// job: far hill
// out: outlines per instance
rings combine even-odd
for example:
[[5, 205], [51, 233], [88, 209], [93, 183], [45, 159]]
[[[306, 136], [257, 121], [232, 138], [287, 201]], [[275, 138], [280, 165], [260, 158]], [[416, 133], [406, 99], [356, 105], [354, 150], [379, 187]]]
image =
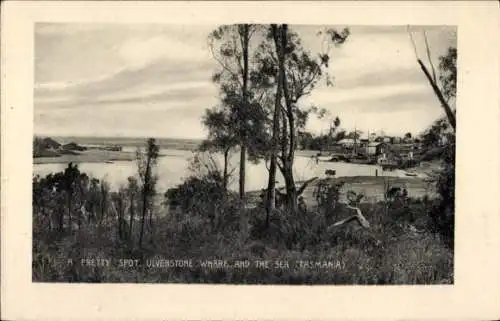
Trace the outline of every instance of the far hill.
[[73, 142], [66, 144], [61, 147], [65, 150], [79, 151], [83, 151], [87, 150], [87, 148], [83, 146], [81, 146], [74, 142]]
[[40, 144], [43, 149], [59, 149], [61, 146], [61, 144], [55, 140], [49, 137], [48, 137], [41, 139], [41, 144]]
[[[148, 137], [114, 137], [70, 136], [60, 136], [54, 138], [63, 142], [73, 142], [79, 145], [114, 145], [132, 147], [144, 146]], [[194, 150], [201, 144], [202, 140], [200, 139], [167, 138], [155, 138], [158, 145], [162, 148], [166, 148], [186, 150]]]

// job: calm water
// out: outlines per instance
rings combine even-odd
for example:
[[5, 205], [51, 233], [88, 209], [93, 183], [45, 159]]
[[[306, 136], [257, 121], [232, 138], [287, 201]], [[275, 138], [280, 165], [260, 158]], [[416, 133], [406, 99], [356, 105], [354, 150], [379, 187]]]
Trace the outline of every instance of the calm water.
[[[344, 163], [321, 162], [317, 163], [309, 157], [296, 156], [294, 164], [295, 181], [303, 180], [317, 176], [323, 178], [326, 169], [335, 169], [337, 176], [374, 176], [377, 169], [380, 175], [403, 176], [403, 171], [383, 172], [379, 166], [373, 165], [364, 165]], [[159, 158], [156, 170], [158, 177], [157, 187], [159, 192], [180, 184], [189, 174], [188, 166], [193, 153], [189, 151], [162, 149], [159, 154], [166, 155]], [[117, 161], [111, 164], [105, 163], [79, 163], [80, 170], [95, 178], [106, 179], [110, 184], [112, 189], [117, 189], [120, 185], [126, 184], [128, 176], [137, 176], [137, 166], [135, 161]], [[246, 169], [246, 190], [256, 190], [267, 186], [268, 172], [265, 163], [256, 164], [248, 163]], [[34, 173], [43, 176], [50, 173], [64, 170], [67, 164], [34, 164]], [[230, 188], [234, 190], [238, 189], [238, 153], [234, 154], [230, 163], [230, 168], [234, 168], [234, 173], [230, 183]], [[278, 186], [284, 185], [284, 179], [278, 170], [277, 176]], [[218, 157], [218, 163], [222, 165], [222, 156]], [[135, 148], [125, 148], [126, 151], [134, 151]]]

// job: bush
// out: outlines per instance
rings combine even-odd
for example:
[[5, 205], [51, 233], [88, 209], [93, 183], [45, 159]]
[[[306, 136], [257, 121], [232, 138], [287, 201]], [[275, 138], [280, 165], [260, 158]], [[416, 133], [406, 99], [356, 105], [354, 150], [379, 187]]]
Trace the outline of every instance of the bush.
[[210, 204], [214, 204], [222, 201], [226, 194], [223, 185], [223, 180], [219, 173], [212, 173], [202, 177], [191, 176], [183, 183], [174, 188], [167, 190], [164, 195], [166, 200], [166, 204], [173, 208], [178, 207], [183, 211], [193, 211], [200, 210]]
[[443, 153], [443, 157], [442, 161], [443, 165], [443, 169], [437, 173], [436, 182], [437, 191], [440, 197], [440, 201], [431, 211], [430, 215], [434, 223], [435, 230], [439, 232], [448, 246], [453, 249], [454, 245], [454, 227], [455, 205], [455, 137], [450, 135], [449, 139], [449, 143]]

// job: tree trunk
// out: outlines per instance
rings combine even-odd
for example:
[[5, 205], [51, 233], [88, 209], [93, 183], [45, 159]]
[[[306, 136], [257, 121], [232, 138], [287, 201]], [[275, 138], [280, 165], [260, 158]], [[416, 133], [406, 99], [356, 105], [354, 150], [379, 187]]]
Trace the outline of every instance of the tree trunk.
[[289, 213], [293, 216], [297, 211], [298, 208], [297, 203], [297, 191], [293, 175], [293, 170], [291, 162], [287, 161], [283, 167], [283, 175], [285, 180], [286, 188], [287, 205]]
[[[272, 155], [271, 158], [269, 174], [268, 182], [267, 193], [265, 201], [266, 215], [266, 227], [270, 226], [269, 225], [270, 215], [275, 208], [275, 196], [276, 198], [275, 192], [277, 163], [277, 159], [276, 155]], [[275, 152], [272, 153], [275, 154]]]
[[142, 207], [141, 224], [139, 240], [139, 247], [142, 247], [142, 243], [144, 234], [144, 230], [146, 211], [145, 213], [146, 204], [145, 200], [146, 198], [144, 194], [143, 195], [143, 200], [142, 204], [143, 208]]
[[228, 176], [228, 170], [229, 154], [230, 148], [226, 148], [224, 151], [224, 163], [223, 182], [223, 188], [225, 192], [227, 192], [228, 182], [229, 177]]
[[[246, 120], [244, 116], [246, 113], [240, 113], [240, 126], [241, 131], [240, 168], [239, 186], [240, 206], [240, 235], [243, 240], [246, 236], [246, 230], [247, 222], [244, 209], [245, 197], [245, 179], [246, 173], [245, 169], [246, 161], [246, 129], [244, 125]], [[242, 107], [246, 109], [248, 106], [248, 71], [249, 31], [249, 25], [245, 24], [243, 27], [242, 41], [243, 61], [243, 86], [242, 91], [243, 105]]]
[[121, 198], [125, 196], [123, 194], [119, 194], [118, 197], [119, 197], [118, 202], [118, 224], [120, 240], [121, 239], [123, 240], [126, 233], [125, 228], [126, 222], [124, 219], [124, 200], [125, 199]]
[[456, 119], [454, 114], [449, 105], [444, 98], [441, 92], [441, 91], [437, 85], [433, 80], [430, 74], [425, 66], [419, 58], [418, 62], [421, 68], [428, 80], [437, 97], [441, 104], [454, 131], [456, 130]]
[[[249, 31], [249, 27], [246, 23], [243, 27], [242, 41], [243, 61], [243, 79], [242, 93], [243, 103], [241, 108], [246, 109], [248, 102], [248, 57]], [[246, 135], [244, 126], [245, 122], [245, 112], [241, 112], [239, 121], [240, 121], [241, 138], [240, 159], [240, 167], [239, 188], [240, 200], [244, 201], [245, 185], [246, 146]]]
[[[282, 80], [284, 73], [283, 69], [279, 67], [278, 76], [278, 80], [273, 118], [272, 146], [269, 173], [269, 174], [266, 203], [266, 226], [269, 226], [269, 218], [275, 206], [275, 189], [277, 165], [277, 149], [278, 143], [279, 121], [282, 93]], [[276, 25], [272, 25], [272, 30], [277, 54], [281, 55], [281, 47], [279, 39], [278, 29]]]
[[132, 243], [132, 231], [134, 215], [135, 215], [134, 210], [134, 202], [135, 202], [132, 192], [130, 195], [130, 205], [129, 210], [130, 214], [129, 221], [129, 234], [130, 240]]
[[318, 179], [318, 177], [314, 177], [304, 182], [301, 187], [297, 190], [297, 197], [301, 196], [302, 194], [310, 183]]
[[144, 234], [144, 229], [146, 214], [147, 208], [148, 194], [149, 184], [150, 158], [148, 154], [148, 156], [146, 165], [146, 169], [142, 191], [142, 206], [141, 225], [139, 241], [139, 247], [143, 246], [142, 245], [143, 238]]
[[151, 208], [149, 211], [149, 225], [152, 230], [153, 227], [153, 222], [152, 218], [153, 212]]
[[244, 197], [245, 189], [245, 180], [246, 172], [245, 168], [246, 156], [246, 149], [244, 145], [243, 144], [240, 148], [240, 158], [239, 179], [239, 196], [241, 201], [243, 201]]
[[49, 231], [50, 232], [52, 232], [53, 228], [53, 224], [52, 221], [53, 219], [50, 214], [47, 214], [48, 219]]
[[[297, 191], [293, 176], [293, 168], [294, 154], [296, 146], [295, 131], [295, 121], [293, 111], [293, 107], [288, 87], [285, 66], [286, 53], [285, 50], [288, 41], [287, 36], [287, 32], [288, 28], [287, 24], [283, 24], [281, 28], [281, 48], [279, 56], [278, 54], [279, 69], [283, 72], [281, 82], [286, 105], [286, 111], [284, 117], [284, 139], [288, 144], [288, 151], [285, 144], [282, 151], [283, 167], [282, 171], [285, 180], [287, 195], [287, 206], [291, 215], [295, 215], [297, 212]], [[287, 124], [288, 122], [289, 130], [287, 130]]]

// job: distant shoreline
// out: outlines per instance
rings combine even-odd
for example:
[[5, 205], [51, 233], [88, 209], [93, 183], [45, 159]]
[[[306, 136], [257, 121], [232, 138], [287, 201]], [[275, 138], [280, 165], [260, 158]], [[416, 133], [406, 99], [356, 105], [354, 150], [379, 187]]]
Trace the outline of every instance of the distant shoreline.
[[[125, 147], [138, 147], [146, 145], [147, 137], [103, 137], [81, 136], [63, 136], [41, 135], [36, 135], [40, 137], [49, 137], [63, 144], [72, 142], [82, 146], [95, 145], [103, 146], [110, 145], [117, 145]], [[162, 148], [183, 149], [187, 149], [192, 150], [198, 147], [201, 143], [203, 139], [175, 138], [155, 138], [156, 144]]]
[[80, 152], [76, 155], [65, 155], [49, 157], [33, 157], [33, 164], [51, 164], [78, 163], [103, 163], [111, 161], [132, 161], [136, 159], [136, 156], [134, 152], [115, 151], [100, 150], [94, 149], [90, 149], [85, 151]]
[[[66, 164], [71, 162], [74, 163], [102, 163], [118, 161], [136, 161], [136, 151], [116, 151], [92, 148], [90, 148], [84, 151], [72, 151], [76, 154], [62, 154], [58, 156], [51, 156], [33, 157], [33, 164]], [[161, 148], [164, 149], [182, 151], [192, 151], [192, 149], [179, 147], [175, 148]], [[160, 150], [159, 157], [176, 156], [168, 153], [164, 153]], [[135, 147], [133, 146], [125, 146], [128, 147]]]
[[[71, 162], [74, 163], [103, 163], [117, 161], [136, 161], [136, 153], [129, 151], [114, 151], [94, 149], [89, 149], [85, 151], [75, 152], [79, 154], [74, 155], [64, 154], [59, 156], [39, 157], [33, 157], [33, 164], [63, 164]], [[309, 157], [313, 155], [316, 155], [317, 151], [300, 150], [296, 152], [297, 156]], [[194, 151], [190, 148], [186, 148], [186, 146], [176, 146], [174, 147], [162, 147], [162, 149], [167, 149], [187, 151]], [[162, 154], [160, 151], [160, 157], [169, 156], [168, 154]], [[125, 146], [128, 147], [135, 147], [133, 146]]]

